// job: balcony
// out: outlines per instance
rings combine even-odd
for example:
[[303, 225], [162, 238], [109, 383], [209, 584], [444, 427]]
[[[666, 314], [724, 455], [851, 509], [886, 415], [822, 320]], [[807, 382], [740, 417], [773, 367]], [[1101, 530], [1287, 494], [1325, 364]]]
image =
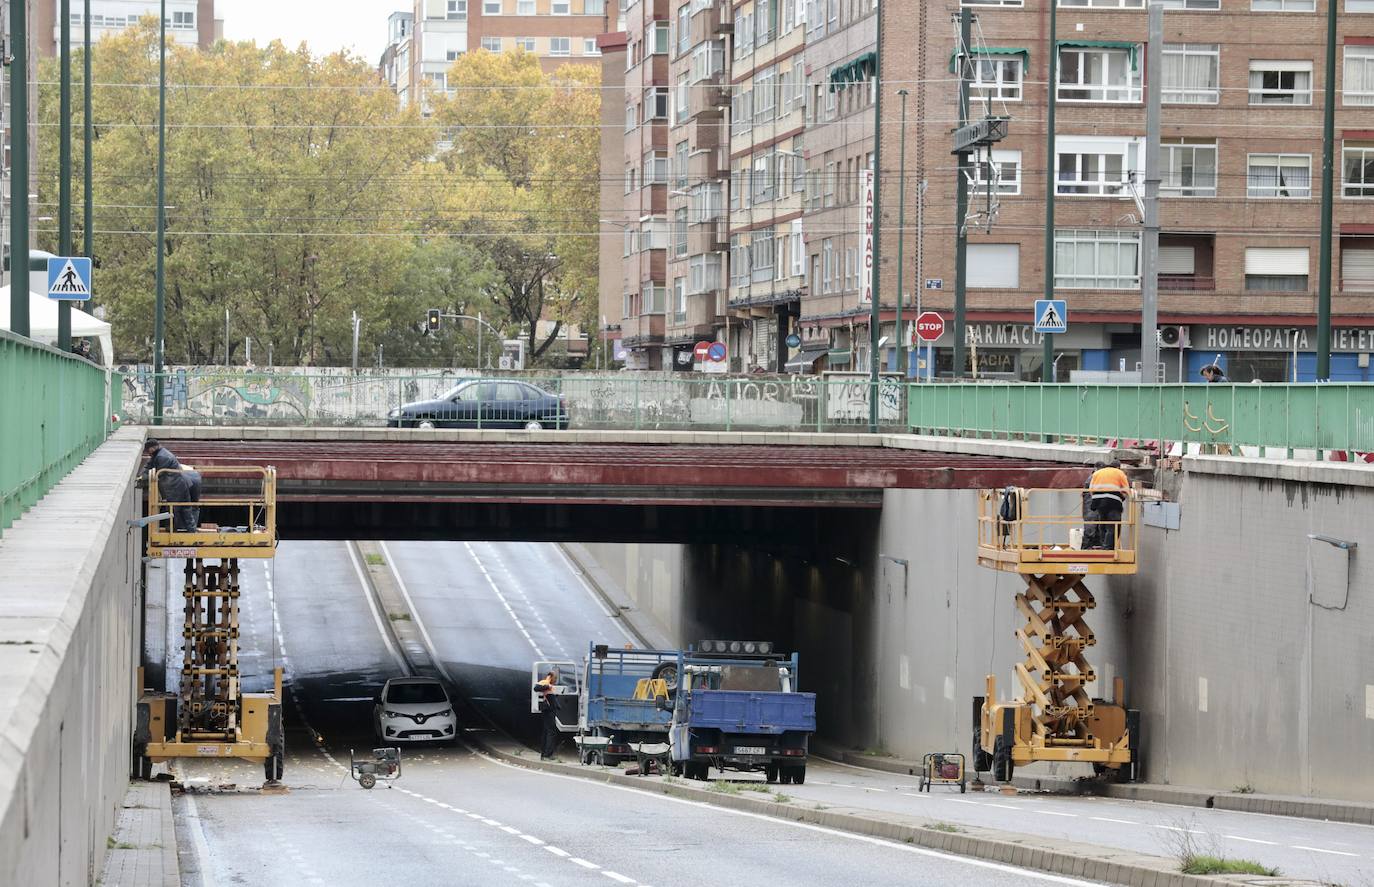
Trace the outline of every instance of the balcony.
[[672, 314], [673, 322], [665, 326], [664, 340], [665, 344], [687, 344], [711, 335], [721, 319], [717, 312], [719, 302], [718, 291], [687, 295], [687, 310], [684, 314], [678, 313]]
[[722, 152], [715, 146], [705, 146], [697, 145], [695, 150], [688, 155], [687, 168], [687, 175], [690, 182], [706, 182], [725, 178], [727, 173], [722, 164]]
[[1158, 277], [1158, 287], [1159, 291], [1178, 292], [1191, 292], [1214, 291], [1216, 282], [1214, 277], [1203, 277], [1187, 274], [1165, 274], [1161, 273]]
[[687, 248], [688, 254], [693, 255], [720, 252], [729, 248], [729, 237], [726, 227], [724, 218], [718, 218], [702, 223], [689, 225], [687, 231]]
[[635, 317], [625, 318], [621, 324], [621, 336], [624, 344], [628, 347], [657, 344], [663, 343], [665, 324], [665, 318], [663, 314], [644, 314]]
[[731, 7], [729, 2], [717, 2], [699, 10], [691, 16], [689, 26], [692, 45], [699, 44], [708, 40], [732, 34], [734, 29]]

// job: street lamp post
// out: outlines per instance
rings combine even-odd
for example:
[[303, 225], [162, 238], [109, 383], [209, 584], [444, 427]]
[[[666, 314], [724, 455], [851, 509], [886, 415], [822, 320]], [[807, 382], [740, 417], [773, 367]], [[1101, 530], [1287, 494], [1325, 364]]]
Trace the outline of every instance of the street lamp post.
[[10, 247], [11, 329], [15, 334], [28, 337], [30, 333], [28, 270], [29, 236], [29, 201], [18, 199], [20, 195], [28, 197], [29, 167], [28, 92], [26, 18], [27, 0], [10, 0], [11, 45], [16, 53], [10, 67], [11, 175], [11, 242]]
[[165, 202], [166, 166], [166, 0], [161, 0], [159, 24], [159, 91], [156, 230], [155, 306], [153, 354], [154, 372], [154, 404], [153, 425], [161, 425], [163, 421], [164, 393], [163, 363], [164, 359], [165, 271], [164, 250], [166, 216]]
[[[72, 172], [71, 91], [71, 49], [70, 0], [60, 0], [59, 7], [60, 63], [59, 86], [59, 205], [58, 220], [59, 238], [58, 253], [64, 257], [72, 254], [72, 235], [71, 176]], [[58, 325], [57, 348], [65, 353], [71, 350], [71, 303], [66, 300], [58, 300]]]
[[905, 225], [905, 202], [906, 110], [909, 91], [904, 88], [897, 91], [901, 99], [900, 122], [899, 171], [899, 210], [898, 227], [895, 325], [897, 369], [903, 379], [909, 374], [905, 356], [905, 339], [902, 325]]

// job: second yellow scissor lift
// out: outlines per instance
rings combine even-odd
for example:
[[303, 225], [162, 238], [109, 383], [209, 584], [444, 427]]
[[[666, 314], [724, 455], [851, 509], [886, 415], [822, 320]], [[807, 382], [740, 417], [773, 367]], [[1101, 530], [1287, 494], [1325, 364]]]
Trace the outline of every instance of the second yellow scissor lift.
[[1119, 676], [1112, 681], [1112, 699], [1091, 698], [1088, 686], [1098, 678], [1086, 655], [1096, 640], [1085, 618], [1096, 602], [1084, 580], [1086, 576], [1136, 573], [1139, 505], [1134, 495], [1128, 496], [1111, 547], [1083, 549], [1076, 528], [1084, 528], [1080, 490], [1007, 488], [980, 491], [978, 557], [980, 565], [1021, 576], [1027, 588], [1016, 595], [1016, 607], [1027, 621], [1016, 633], [1026, 658], [1014, 668], [1021, 695], [1007, 702], [997, 701], [995, 676], [987, 675], [985, 695], [973, 698], [973, 761], [975, 772], [991, 771], [996, 782], [1009, 782], [1016, 767], [1040, 761], [1089, 763], [1097, 774], [1135, 781], [1140, 771], [1140, 712], [1125, 707], [1124, 683]]

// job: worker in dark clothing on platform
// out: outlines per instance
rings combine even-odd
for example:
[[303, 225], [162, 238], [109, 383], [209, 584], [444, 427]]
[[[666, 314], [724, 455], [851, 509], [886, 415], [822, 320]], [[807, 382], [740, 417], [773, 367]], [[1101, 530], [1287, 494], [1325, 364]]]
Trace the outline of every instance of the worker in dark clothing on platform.
[[1116, 534], [1122, 517], [1126, 497], [1129, 493], [1130, 483], [1119, 462], [1114, 460], [1111, 464], [1096, 470], [1089, 481], [1090, 506], [1095, 522], [1085, 530], [1084, 548], [1109, 550], [1115, 547]]
[[540, 694], [539, 708], [542, 725], [541, 750], [541, 760], [550, 760], [554, 758], [561, 738], [558, 726], [556, 709], [558, 678], [558, 670], [554, 667], [534, 687], [535, 692]]
[[1225, 383], [1229, 381], [1221, 367], [1215, 362], [1204, 367], [1199, 371], [1201, 375], [1207, 383]]
[[[149, 471], [158, 470], [165, 472], [157, 476], [159, 496], [166, 503], [199, 503], [202, 479], [198, 472], [184, 468], [171, 451], [162, 446], [156, 438], [148, 438], [144, 445], [144, 454], [147, 460], [143, 470], [145, 478]], [[175, 532], [194, 532], [200, 525], [200, 506], [193, 504], [173, 505], [173, 526]]]

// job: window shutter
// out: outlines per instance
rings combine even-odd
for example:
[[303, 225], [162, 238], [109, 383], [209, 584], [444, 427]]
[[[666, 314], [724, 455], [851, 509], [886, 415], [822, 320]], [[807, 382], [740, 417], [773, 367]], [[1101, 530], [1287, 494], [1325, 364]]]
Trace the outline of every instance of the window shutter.
[[1016, 289], [1019, 285], [1019, 244], [997, 244], [975, 243], [968, 245], [967, 265], [968, 287], [976, 288]]
[[1342, 289], [1374, 290], [1374, 249], [1342, 249], [1341, 260]]
[[1251, 247], [1246, 249], [1245, 270], [1246, 275], [1309, 275], [1309, 250], [1305, 248], [1265, 248]]
[[1190, 246], [1183, 246], [1179, 247], [1159, 247], [1159, 273], [1172, 274], [1190, 275], [1195, 273], [1195, 248]]

